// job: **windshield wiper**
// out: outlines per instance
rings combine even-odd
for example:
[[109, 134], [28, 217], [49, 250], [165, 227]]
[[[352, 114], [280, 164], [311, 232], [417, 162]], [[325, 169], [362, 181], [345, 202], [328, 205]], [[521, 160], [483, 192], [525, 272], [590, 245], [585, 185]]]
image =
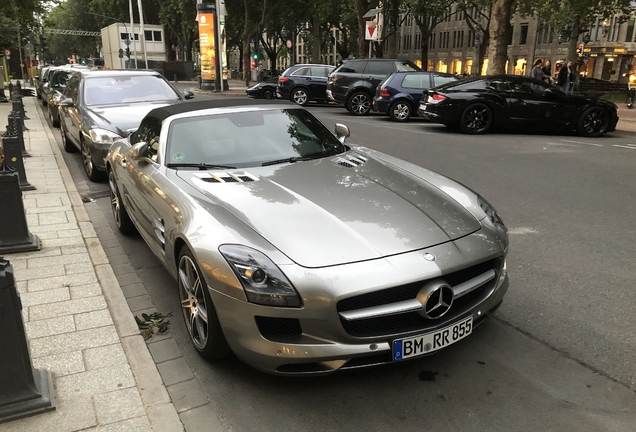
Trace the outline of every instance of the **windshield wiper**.
[[206, 170], [211, 168], [214, 169], [236, 169], [236, 167], [232, 166], [214, 164], [196, 163], [170, 163], [165, 166], [169, 168], [184, 167], [188, 167], [197, 168], [200, 170]]
[[292, 163], [300, 161], [304, 161], [309, 160], [321, 158], [324, 156], [322, 155], [316, 155], [314, 156], [294, 157], [290, 157], [282, 159], [275, 160], [262, 163], [262, 166], [266, 166], [278, 164], [283, 163]]

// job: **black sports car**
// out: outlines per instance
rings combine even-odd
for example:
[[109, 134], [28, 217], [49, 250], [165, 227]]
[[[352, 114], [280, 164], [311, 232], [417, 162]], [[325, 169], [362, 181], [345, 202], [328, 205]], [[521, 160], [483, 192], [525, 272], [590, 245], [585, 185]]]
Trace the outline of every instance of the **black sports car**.
[[278, 77], [273, 77], [275, 78], [270, 78], [264, 81], [262, 81], [247, 89], [246, 90], [248, 97], [260, 98], [265, 99], [277, 99], [276, 89], [278, 84]]
[[481, 134], [493, 129], [532, 130], [573, 131], [585, 136], [598, 136], [615, 130], [618, 119], [616, 104], [608, 101], [577, 95], [566, 95], [558, 89], [544, 82], [527, 77], [510, 75], [484, 77], [449, 83], [424, 92], [418, 113], [423, 118], [452, 127], [458, 127], [463, 132], [473, 134]]

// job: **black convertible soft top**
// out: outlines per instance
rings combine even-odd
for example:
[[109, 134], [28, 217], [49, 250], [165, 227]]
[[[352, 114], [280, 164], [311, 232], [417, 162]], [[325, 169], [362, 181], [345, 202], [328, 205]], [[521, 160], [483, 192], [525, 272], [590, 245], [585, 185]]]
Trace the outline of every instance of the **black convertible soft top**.
[[162, 121], [171, 116], [184, 113], [214, 108], [222, 108], [246, 106], [277, 105], [290, 107], [290, 101], [268, 100], [264, 100], [257, 103], [249, 99], [236, 99], [223, 97], [223, 99], [217, 99], [211, 100], [186, 102], [169, 105], [154, 109], [149, 112], [145, 117], [151, 117]]

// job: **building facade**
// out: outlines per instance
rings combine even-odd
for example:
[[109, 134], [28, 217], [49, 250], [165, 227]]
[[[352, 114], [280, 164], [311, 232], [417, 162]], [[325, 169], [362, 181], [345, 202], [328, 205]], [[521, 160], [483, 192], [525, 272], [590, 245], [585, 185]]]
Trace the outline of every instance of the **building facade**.
[[[139, 68], [145, 68], [144, 61], [144, 53], [143, 46], [140, 40], [140, 31], [139, 24], [135, 24], [133, 29], [129, 30], [130, 24], [116, 23], [101, 29], [102, 46], [104, 62], [106, 67], [112, 69], [125, 69], [131, 67], [135, 67], [135, 60]], [[164, 32], [162, 25], [144, 24], [144, 40], [146, 48], [146, 53], [148, 61], [167, 61]], [[131, 53], [130, 60], [126, 56], [120, 57], [120, 50], [125, 53], [128, 47]], [[126, 45], [128, 40], [131, 45]]]

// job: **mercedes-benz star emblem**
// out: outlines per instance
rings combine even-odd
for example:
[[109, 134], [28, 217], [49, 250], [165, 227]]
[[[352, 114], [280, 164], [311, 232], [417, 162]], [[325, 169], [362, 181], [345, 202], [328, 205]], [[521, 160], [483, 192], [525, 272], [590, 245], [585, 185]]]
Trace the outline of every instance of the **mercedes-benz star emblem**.
[[435, 261], [436, 257], [434, 254], [428, 252], [424, 254], [424, 258], [429, 261]]
[[422, 309], [418, 312], [427, 319], [438, 319], [447, 313], [451, 308], [453, 301], [454, 293], [450, 286], [445, 281], [437, 280], [425, 285], [418, 294], [417, 298], [422, 303]]

